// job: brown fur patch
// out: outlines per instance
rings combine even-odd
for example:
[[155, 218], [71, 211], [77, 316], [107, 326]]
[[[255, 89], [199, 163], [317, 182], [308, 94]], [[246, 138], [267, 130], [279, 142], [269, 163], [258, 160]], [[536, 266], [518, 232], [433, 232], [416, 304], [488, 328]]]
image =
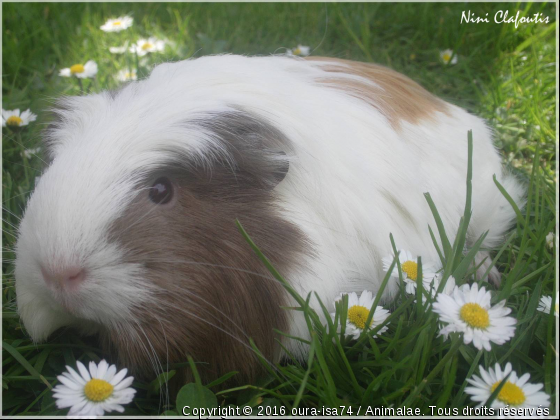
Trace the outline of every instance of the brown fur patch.
[[[321, 83], [334, 88], [343, 90], [365, 101], [386, 116], [394, 128], [398, 128], [401, 120], [415, 123], [422, 119], [434, 117], [436, 112], [447, 112], [447, 103], [433, 95], [408, 77], [386, 67], [374, 64], [326, 57], [307, 57], [306, 60], [333, 63], [333, 65], [321, 65], [322, 69], [334, 75], [330, 77], [326, 77], [320, 80]], [[345, 79], [337, 76], [337, 74], [345, 74], [363, 77], [374, 82], [376, 86], [356, 80]]]
[[[235, 377], [237, 382], [254, 380], [263, 370], [250, 345], [249, 338], [253, 339], [261, 352], [269, 361], [278, 361], [279, 355], [274, 329], [287, 330], [287, 311], [279, 307], [287, 303], [284, 289], [269, 273], [238, 231], [234, 221], [238, 219], [255, 242], [280, 272], [285, 273], [301, 261], [301, 254], [308, 253], [309, 247], [302, 233], [292, 224], [279, 216], [277, 200], [267, 179], [277, 179], [277, 170], [286, 165], [271, 163], [262, 142], [278, 146], [277, 132], [243, 115], [233, 114], [197, 122], [224, 139], [234, 159], [234, 166], [229, 162], [217, 161], [211, 170], [175, 162], [153, 173], [138, 189], [143, 189], [112, 228], [112, 238], [129, 252], [124, 262], [143, 264], [147, 279], [158, 288], [149, 304], [134, 310], [138, 323], [110, 329], [103, 334], [105, 344], [116, 351], [122, 364], [133, 369], [139, 375], [153, 375], [154, 367], [151, 358], [158, 358], [165, 368], [167, 363], [185, 362], [190, 354], [199, 365], [199, 370], [206, 381], [233, 370], [241, 372]], [[176, 202], [172, 205], [157, 205], [150, 201], [147, 189], [159, 176], [167, 176], [175, 185]], [[227, 132], [219, 128], [227, 126]]]

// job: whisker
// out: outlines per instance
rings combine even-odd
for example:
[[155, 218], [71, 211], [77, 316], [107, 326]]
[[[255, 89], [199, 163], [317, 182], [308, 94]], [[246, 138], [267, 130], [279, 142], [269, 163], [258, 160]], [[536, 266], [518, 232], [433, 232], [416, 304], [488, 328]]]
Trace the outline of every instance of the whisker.
[[20, 221], [21, 221], [21, 217], [12, 212], [7, 208], [3, 206], [2, 205], [2, 210], [6, 212], [14, 217]]
[[17, 236], [16, 235], [12, 233], [7, 230], [3, 230], [3, 233], [5, 233], [11, 236], [15, 239], [17, 239]]
[[25, 168], [27, 168], [37, 172], [41, 172], [41, 169], [35, 168], [28, 165], [24, 165], [24, 164], [8, 160], [4, 159], [4, 162], [7, 162], [16, 165], [21, 166]]
[[[144, 330], [142, 326], [136, 321], [135, 322], [140, 330], [144, 336], [150, 348], [153, 357], [154, 363], [153, 362], [154, 368], [154, 370], [156, 374], [156, 377], [159, 377], [160, 373], [163, 374], [163, 367], [159, 358], [156, 351]], [[161, 403], [161, 398], [160, 401]]]
[[[203, 318], [198, 316], [191, 312], [183, 308], [177, 307], [171, 307], [171, 309], [180, 311], [199, 320], [229, 336], [243, 346], [250, 350], [253, 355], [258, 359], [257, 352], [248, 344], [243, 341], [238, 337], [228, 331], [227, 331], [219, 326], [212, 323]], [[260, 355], [273, 369], [278, 371], [278, 368], [274, 364], [274, 363], [267, 359], [264, 355], [260, 354]]]
[[[225, 313], [217, 307], [200, 296], [195, 293], [190, 291], [186, 289], [181, 288], [181, 289], [177, 288], [176, 294], [185, 293], [201, 301], [212, 308], [220, 314], [223, 315], [224, 319], [230, 322], [234, 326], [248, 339], [249, 338], [241, 327], [236, 323]], [[207, 315], [211, 317], [216, 321], [221, 321], [217, 316], [210, 312], [203, 306], [196, 302], [192, 301], [189, 303], [196, 305], [197, 308], [203, 311]]]
[[[158, 317], [157, 320], [160, 325], [164, 338], [165, 345], [166, 349], [166, 369], [167, 375], [169, 372], [169, 352], [167, 336], [165, 332], [165, 330], [161, 321]], [[170, 405], [170, 404], [169, 381], [168, 376], [165, 381], [165, 402], [167, 407], [171, 406]], [[160, 402], [161, 400], [161, 391], [160, 392]], [[160, 384], [160, 388], [161, 390], [161, 385]]]
[[7, 200], [2, 201], [3, 204], [11, 200], [20, 196], [25, 195], [33, 191], [33, 189], [31, 189], [29, 190], [24, 192], [13, 196], [6, 199]]
[[172, 264], [183, 263], [193, 265], [197, 265], [214, 267], [218, 268], [229, 269], [253, 275], [282, 284], [282, 283], [275, 278], [271, 276], [264, 275], [260, 273], [253, 271], [240, 268], [232, 266], [210, 263], [200, 262], [192, 260], [180, 259], [176, 260], [168, 259], [147, 258], [143, 261], [150, 262], [167, 263]]
[[[154, 371], [157, 377], [158, 373], [157, 366], [153, 359], [153, 356], [148, 350], [142, 339], [140, 337], [137, 330], [133, 327], [129, 327], [129, 330], [133, 332], [136, 336], [136, 342], [138, 342], [141, 346], [141, 348], [144, 352], [148, 360], [151, 364]], [[136, 321], [135, 323], [138, 325]]]
[[2, 217], [2, 222], [6, 223], [9, 226], [14, 230], [17, 231], [17, 226], [9, 222], [9, 221]]

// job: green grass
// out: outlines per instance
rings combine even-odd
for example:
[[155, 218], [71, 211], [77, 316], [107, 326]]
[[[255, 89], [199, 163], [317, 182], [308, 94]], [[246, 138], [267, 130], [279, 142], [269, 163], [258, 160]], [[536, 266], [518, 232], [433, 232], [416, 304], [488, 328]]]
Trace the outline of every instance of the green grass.
[[[93, 58], [99, 65], [98, 77], [84, 88], [94, 91], [118, 86], [113, 75], [133, 60], [110, 54], [107, 47], [150, 34], [174, 41], [162, 55], [153, 55], [140, 72], [146, 76], [152, 63], [216, 53], [269, 54], [302, 44], [317, 48], [312, 54], [383, 63], [413, 78], [434, 93], [487, 119], [496, 132], [496, 143], [506, 164], [529, 184], [528, 205], [518, 213], [518, 224], [495, 260], [504, 278], [494, 298], [506, 300], [518, 322], [515, 338], [503, 346], [493, 346], [492, 352], [480, 352], [455, 338], [445, 341], [437, 337], [437, 316], [402, 293], [383, 305], [392, 311], [388, 331], [375, 340], [366, 334], [356, 343], [336, 334], [336, 325], [320, 326], [306, 296], [299, 300], [311, 328], [310, 356], [305, 362], [295, 360], [272, 371], [259, 383], [228, 390], [196, 380], [179, 394], [177, 405], [248, 405], [267, 414], [305, 407], [352, 407], [353, 414], [367, 406], [414, 407], [429, 415], [431, 406], [460, 408], [474, 405], [463, 391], [466, 379], [478, 370], [478, 363], [486, 367], [510, 361], [518, 373], [530, 372], [532, 382], [542, 382], [552, 401], [552, 413], [556, 412], [555, 318], [535, 311], [540, 295], [555, 295], [556, 249], [547, 248], [544, 237], [555, 228], [556, 154], [555, 8], [553, 4], [302, 4], [29, 4], [3, 4], [2, 85], [3, 109], [30, 108], [40, 117], [19, 136], [3, 128], [2, 184], [3, 224], [3, 359], [3, 415], [65, 414], [65, 410], [57, 411], [50, 390], [65, 364], [74, 365], [76, 360], [100, 360], [103, 356], [94, 339], [83, 339], [61, 330], [46, 343], [33, 345], [16, 315], [13, 268], [15, 232], [27, 198], [43, 165], [39, 157], [24, 158], [23, 150], [40, 146], [40, 130], [48, 120], [45, 111], [57, 96], [81, 93], [74, 81], [58, 77], [58, 69]], [[547, 24], [510, 25], [482, 24], [459, 25], [460, 13], [467, 7], [480, 16], [500, 10], [521, 11], [529, 15], [542, 12], [552, 20]], [[164, 406], [157, 379], [152, 382], [134, 382], [138, 396], [125, 412], [130, 415], [155, 415], [175, 408], [175, 402]], [[459, 284], [467, 279], [460, 244], [451, 244], [444, 257], [446, 274], [456, 273]], [[123, 14], [134, 15], [134, 27], [118, 34], [106, 34], [98, 29], [107, 19]], [[451, 47], [460, 57], [456, 66], [443, 66], [439, 60], [439, 51]], [[441, 235], [434, 220], [434, 236]], [[187, 358], [184, 365], [197, 366]]]

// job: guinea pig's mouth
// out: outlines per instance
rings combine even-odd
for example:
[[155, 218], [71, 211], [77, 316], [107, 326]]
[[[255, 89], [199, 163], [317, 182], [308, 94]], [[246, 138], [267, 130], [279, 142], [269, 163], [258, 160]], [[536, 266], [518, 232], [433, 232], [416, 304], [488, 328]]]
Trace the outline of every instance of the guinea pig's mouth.
[[80, 317], [79, 304], [77, 303], [75, 298], [68, 296], [64, 293], [57, 292], [52, 294], [54, 294], [54, 299], [58, 304], [64, 312], [77, 317]]
[[70, 327], [79, 331], [87, 333], [91, 333], [94, 329], [97, 330], [106, 324], [96, 315], [96, 311], [91, 309], [91, 306], [83, 304], [83, 301], [75, 296], [70, 296], [60, 293], [53, 299], [57, 306], [58, 311], [68, 316], [72, 321], [65, 326]]

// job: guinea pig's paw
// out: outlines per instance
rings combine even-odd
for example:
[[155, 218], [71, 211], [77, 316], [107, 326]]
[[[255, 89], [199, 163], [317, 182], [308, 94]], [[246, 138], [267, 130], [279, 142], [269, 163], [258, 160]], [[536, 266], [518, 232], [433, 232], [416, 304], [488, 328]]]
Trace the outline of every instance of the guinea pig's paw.
[[501, 274], [497, 269], [496, 267], [492, 267], [489, 274], [488, 275], [488, 281], [493, 284], [497, 287], [499, 287], [501, 283]]
[[479, 252], [475, 257], [475, 265], [479, 267], [476, 271], [476, 278], [480, 280], [481, 279], [490, 282], [498, 288], [501, 282], [501, 274], [494, 265], [488, 273], [487, 277], [483, 278], [491, 265], [492, 265], [492, 260], [488, 252]]

